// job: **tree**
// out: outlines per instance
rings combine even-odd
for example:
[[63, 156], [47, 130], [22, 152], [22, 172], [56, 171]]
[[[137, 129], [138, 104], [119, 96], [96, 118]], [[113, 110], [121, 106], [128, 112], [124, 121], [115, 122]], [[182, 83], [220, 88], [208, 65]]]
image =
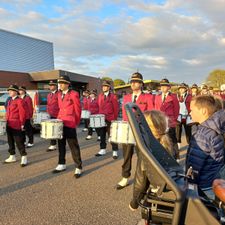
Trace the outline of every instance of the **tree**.
[[223, 84], [225, 84], [225, 70], [221, 70], [217, 69], [219, 70], [215, 70], [211, 72], [207, 78], [207, 83], [208, 85], [216, 88], [221, 88], [219, 87]]
[[103, 77], [100, 79], [105, 80], [113, 81], [112, 78], [108, 77]]
[[115, 79], [114, 82], [114, 87], [118, 86], [125, 85], [125, 82], [121, 79]]

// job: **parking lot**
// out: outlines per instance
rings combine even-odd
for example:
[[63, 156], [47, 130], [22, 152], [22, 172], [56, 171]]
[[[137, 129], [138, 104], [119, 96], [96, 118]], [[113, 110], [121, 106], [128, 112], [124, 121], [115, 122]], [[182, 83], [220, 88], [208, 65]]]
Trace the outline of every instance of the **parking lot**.
[[[51, 174], [57, 163], [57, 151], [50, 152], [46, 152], [48, 145], [48, 141], [40, 138], [40, 134], [35, 134], [35, 147], [27, 149], [28, 154], [29, 166], [22, 168], [20, 166], [20, 157], [17, 153], [18, 162], [11, 164], [0, 164], [0, 224], [6, 225], [11, 224], [33, 224], [43, 224], [68, 225], [72, 224], [81, 225], [105, 225], [109, 224], [122, 225], [129, 225], [136, 224], [140, 219], [140, 209], [133, 213], [129, 210], [128, 205], [132, 195], [132, 185], [119, 191], [114, 188], [121, 177], [122, 151], [119, 152], [119, 159], [113, 160], [111, 156], [111, 146], [108, 146], [108, 152], [105, 157], [98, 158], [93, 155], [99, 150], [99, 143], [96, 141], [97, 137], [94, 132], [93, 139], [85, 141], [86, 133], [81, 132], [81, 128], [78, 128], [78, 135], [83, 161], [83, 174], [81, 178], [77, 179], [73, 178], [74, 167], [69, 150], [67, 153], [67, 170], [59, 174]], [[0, 156], [1, 163], [8, 156], [7, 147], [6, 136], [1, 136]], [[136, 155], [133, 160], [133, 165], [136, 165]], [[133, 166], [133, 176], [135, 166]]]

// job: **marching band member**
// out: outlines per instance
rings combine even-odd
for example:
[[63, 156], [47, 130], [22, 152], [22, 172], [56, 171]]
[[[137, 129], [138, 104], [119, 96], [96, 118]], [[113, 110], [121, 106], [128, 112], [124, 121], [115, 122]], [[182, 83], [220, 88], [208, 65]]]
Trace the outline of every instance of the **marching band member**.
[[[88, 110], [90, 111], [91, 115], [98, 114], [99, 110], [98, 101], [96, 97], [97, 97], [97, 90], [95, 89], [90, 92], [90, 96], [88, 100]], [[88, 137], [87, 135], [86, 140], [90, 140], [92, 137], [93, 132], [93, 128], [89, 127], [88, 130]], [[95, 128], [96, 132], [98, 136], [98, 139], [96, 140], [100, 140], [99, 132], [98, 128]]]
[[75, 163], [75, 170], [74, 174], [75, 178], [79, 178], [81, 176], [82, 168], [82, 163], [80, 151], [80, 147], [78, 142], [76, 128], [80, 124], [81, 110], [81, 106], [78, 92], [69, 89], [70, 83], [70, 78], [67, 76], [62, 76], [58, 78], [59, 89], [61, 90], [58, 95], [58, 99], [59, 111], [57, 118], [63, 121], [63, 139], [58, 139], [59, 157], [58, 164], [53, 173], [58, 173], [66, 170], [66, 162], [65, 158], [66, 152], [66, 139], [68, 143], [71, 151], [72, 157]]
[[10, 85], [8, 89], [8, 93], [11, 98], [8, 103], [6, 114], [7, 126], [6, 128], [8, 141], [9, 148], [9, 152], [10, 156], [5, 160], [5, 163], [11, 163], [16, 162], [15, 149], [15, 143], [21, 155], [21, 166], [23, 167], [27, 165], [27, 154], [25, 149], [23, 131], [26, 119], [25, 106], [24, 107], [25, 104], [23, 100], [18, 96], [19, 92], [19, 89], [17, 85]]
[[19, 87], [19, 94], [21, 99], [23, 99], [25, 108], [26, 115], [26, 119], [24, 127], [25, 130], [24, 135], [24, 143], [26, 143], [26, 134], [28, 137], [28, 142], [26, 146], [28, 148], [32, 147], [34, 145], [33, 142], [33, 128], [31, 124], [31, 120], [33, 117], [33, 105], [31, 97], [26, 93], [26, 88], [24, 86], [20, 86], [22, 87]]
[[207, 85], [203, 85], [201, 88], [200, 96], [201, 95], [209, 95], [208, 86]]
[[[51, 119], [56, 119], [58, 115], [59, 110], [58, 101], [58, 93], [57, 86], [58, 86], [57, 82], [51, 81], [49, 83], [49, 90], [52, 91], [48, 94], [47, 99], [47, 111], [50, 116]], [[51, 140], [50, 142], [50, 146], [48, 147], [47, 151], [51, 151], [56, 150], [56, 140]]]
[[6, 100], [4, 105], [6, 112], [7, 110], [8, 103], [11, 99], [10, 95]]
[[223, 101], [223, 108], [225, 108], [225, 89], [224, 91], [221, 87], [221, 90], [220, 95]]
[[[90, 98], [90, 92], [89, 90], [85, 90], [83, 93], [83, 110], [88, 110], [88, 102]], [[82, 130], [83, 132], [88, 131], [89, 121], [90, 123], [89, 119], [84, 119], [84, 122], [85, 126], [83, 130]]]
[[188, 144], [189, 144], [191, 136], [191, 125], [188, 125], [187, 123], [187, 119], [189, 115], [190, 111], [190, 103], [192, 98], [190, 94], [188, 94], [188, 87], [185, 83], [181, 83], [178, 88], [178, 92], [177, 97], [179, 102], [179, 106], [180, 110], [179, 111], [179, 115], [178, 120], [179, 122], [176, 127], [176, 132], [177, 136], [178, 146], [180, 148], [181, 141], [182, 127], [184, 127], [185, 131], [186, 139]]
[[213, 87], [210, 86], [208, 89], [208, 91], [209, 89], [208, 94], [214, 96], [215, 93], [214, 92]]
[[[122, 112], [123, 120], [127, 121], [127, 117], [126, 112], [124, 107], [127, 103], [132, 102], [136, 103], [138, 105], [142, 112], [147, 111], [145, 110], [150, 110], [154, 109], [153, 95], [142, 92], [143, 82], [143, 76], [139, 72], [135, 72], [137, 73], [132, 74], [130, 81], [131, 85], [132, 94], [128, 94], [123, 97], [123, 101]], [[132, 144], [123, 144], [123, 155], [124, 161], [122, 167], [122, 177], [121, 181], [117, 184], [116, 189], [119, 190], [124, 188], [128, 185], [128, 181], [131, 174], [131, 170], [132, 158], [134, 150], [134, 145]]]
[[194, 97], [198, 95], [199, 93], [198, 92], [198, 88], [197, 84], [193, 84], [191, 88], [191, 93], [192, 97]]
[[173, 143], [174, 147], [174, 148], [176, 151], [176, 158], [179, 159], [179, 154], [177, 142], [176, 133], [176, 129], [177, 121], [179, 113], [179, 102], [178, 102], [176, 94], [173, 94], [170, 92], [171, 86], [168, 80], [169, 79], [164, 78], [166, 79], [162, 79], [160, 83], [160, 88], [162, 93], [156, 96], [155, 97], [155, 109], [163, 112], [169, 117], [170, 121], [169, 125], [169, 129], [168, 133]]
[[[118, 115], [119, 111], [119, 107], [117, 97], [111, 91], [110, 93], [111, 84], [110, 86], [110, 81], [106, 80], [105, 79], [102, 83], [102, 93], [99, 94], [98, 99], [99, 110], [99, 114], [104, 114], [105, 116], [106, 127], [103, 127], [99, 128], [100, 142], [100, 150], [95, 156], [100, 157], [98, 156], [102, 156], [106, 154], [106, 145], [107, 147], [106, 140], [106, 133], [108, 133], [108, 138], [110, 135], [110, 129], [111, 121], [116, 120], [117, 120]], [[118, 148], [118, 144], [112, 143], [111, 142], [113, 153], [113, 159], [117, 159], [118, 157], [118, 152], [117, 154]]]

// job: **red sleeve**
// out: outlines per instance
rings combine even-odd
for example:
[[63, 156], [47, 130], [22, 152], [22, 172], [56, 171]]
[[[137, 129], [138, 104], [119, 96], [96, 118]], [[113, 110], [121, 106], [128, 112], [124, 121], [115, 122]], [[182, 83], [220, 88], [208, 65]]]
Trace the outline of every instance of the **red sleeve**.
[[191, 110], [190, 109], [190, 103], [192, 99], [192, 96], [190, 95], [188, 95], [186, 101], [186, 106], [189, 114]]
[[90, 110], [90, 107], [91, 99], [89, 99], [91, 98], [87, 99], [87, 110], [91, 111]]
[[119, 111], [119, 105], [116, 95], [113, 95], [113, 97], [112, 101], [113, 105], [114, 119], [115, 121], [117, 119]]
[[154, 108], [154, 102], [153, 95], [149, 94], [147, 94], [147, 110], [153, 110]]
[[50, 94], [48, 94], [47, 97], [47, 103], [46, 110], [48, 114], [49, 112], [49, 106]]
[[84, 110], [88, 110], [88, 99], [85, 97], [83, 100], [83, 108]]
[[122, 116], [123, 120], [127, 121], [127, 117], [125, 109], [125, 105], [127, 102], [126, 96], [123, 96], [122, 110]]
[[19, 99], [18, 103], [19, 117], [20, 121], [22, 126], [24, 126], [26, 118], [25, 105], [24, 101], [21, 99]]
[[71, 96], [74, 104], [74, 108], [75, 116], [76, 125], [78, 125], [80, 123], [81, 115], [81, 105], [79, 97], [79, 94], [77, 92], [73, 92], [75, 93]]
[[159, 95], [155, 95], [154, 100], [154, 107], [156, 110], [160, 110], [159, 97]]
[[100, 113], [101, 113], [101, 109], [102, 105], [101, 103], [102, 101], [101, 98], [102, 100], [102, 95], [100, 94], [99, 94], [98, 98], [97, 102], [98, 100], [99, 112]]
[[27, 102], [29, 111], [29, 115], [31, 119], [33, 116], [33, 105], [32, 100], [30, 96], [27, 97]]
[[179, 102], [176, 95], [173, 95], [174, 110], [174, 114], [176, 121], [179, 115], [180, 106], [179, 108]]

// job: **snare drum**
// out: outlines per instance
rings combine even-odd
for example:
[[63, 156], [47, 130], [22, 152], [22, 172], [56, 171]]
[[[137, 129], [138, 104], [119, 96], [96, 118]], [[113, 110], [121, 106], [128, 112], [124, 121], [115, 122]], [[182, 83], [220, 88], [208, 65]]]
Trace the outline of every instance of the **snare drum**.
[[34, 115], [33, 122], [35, 124], [41, 124], [41, 122], [45, 120], [49, 120], [50, 119], [50, 115], [46, 112], [39, 112], [41, 113], [37, 113]]
[[62, 139], [63, 137], [63, 121], [58, 119], [49, 119], [51, 120], [46, 120], [41, 122], [41, 138], [48, 139]]
[[114, 121], [111, 123], [110, 132], [110, 142], [114, 143], [127, 144], [136, 144], [132, 131], [128, 122], [124, 121]]
[[81, 114], [81, 118], [84, 119], [89, 119], [90, 117], [90, 113], [91, 115], [90, 111], [86, 110], [82, 110]]
[[94, 115], [90, 115], [90, 125], [88, 125], [92, 128], [97, 128], [104, 127], [106, 126], [105, 121], [105, 115], [103, 114], [96, 114]]
[[186, 124], [189, 125], [190, 125], [194, 123], [190, 115], [188, 115], [186, 120]]
[[180, 124], [182, 120], [182, 115], [180, 114], [177, 119], [177, 120]]
[[5, 135], [6, 133], [6, 121], [4, 120], [0, 120], [0, 135]]

